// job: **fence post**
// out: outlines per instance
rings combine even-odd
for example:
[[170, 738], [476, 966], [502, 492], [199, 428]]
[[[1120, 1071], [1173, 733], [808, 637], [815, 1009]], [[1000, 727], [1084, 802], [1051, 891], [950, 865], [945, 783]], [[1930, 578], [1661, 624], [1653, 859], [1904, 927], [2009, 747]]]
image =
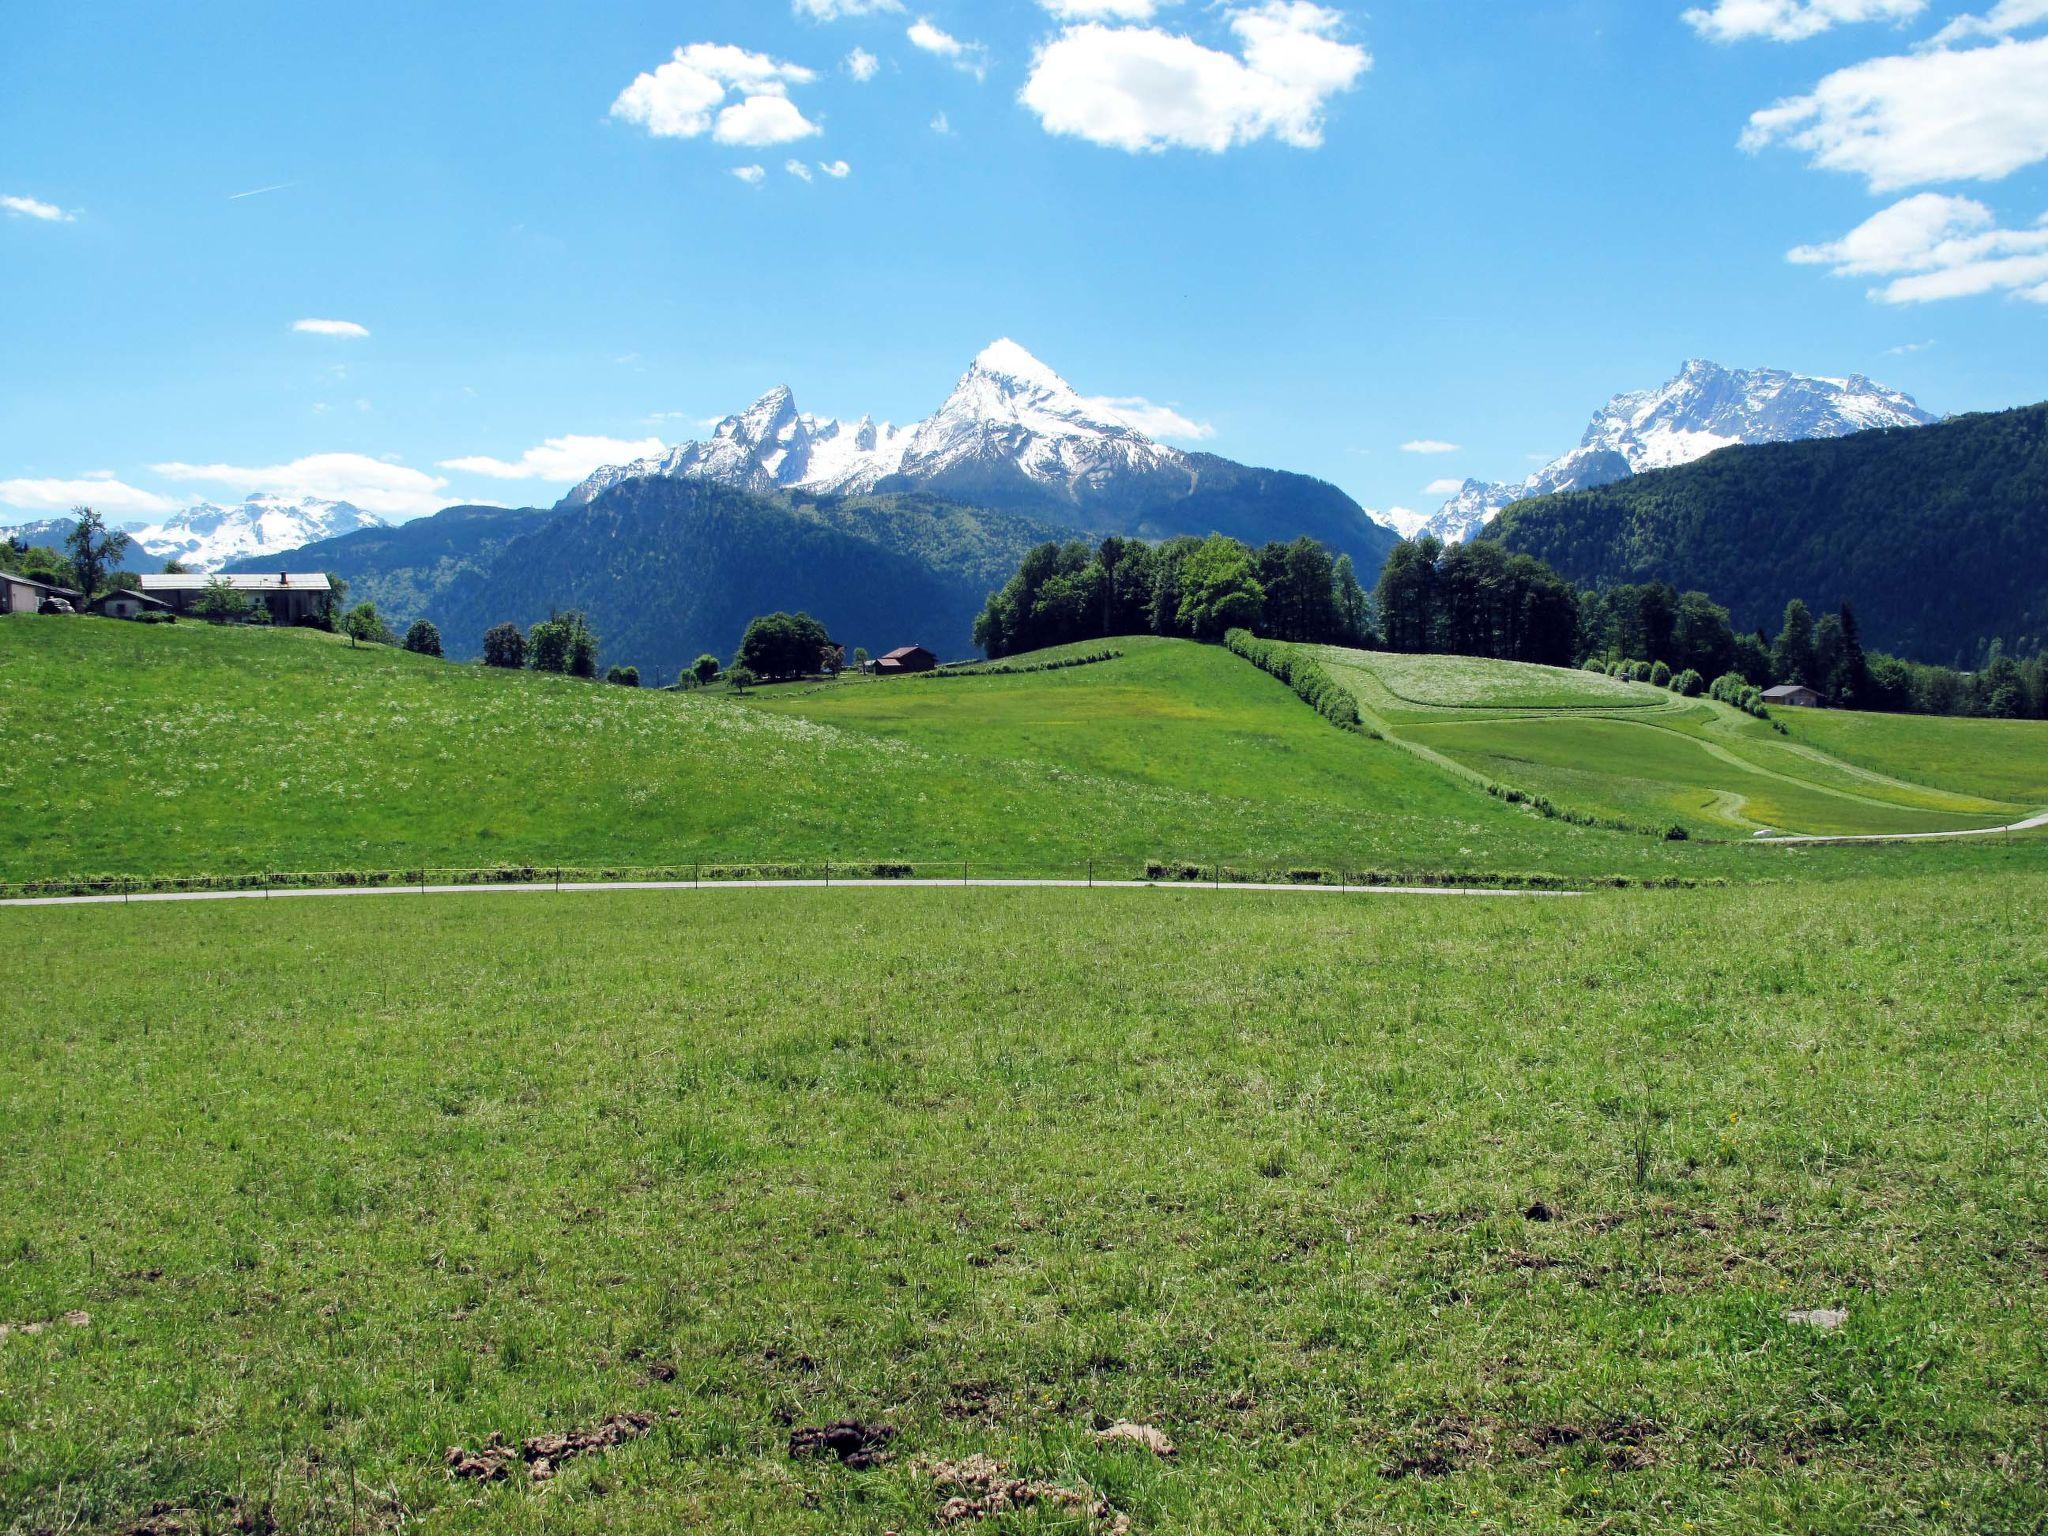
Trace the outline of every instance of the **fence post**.
[[963, 868], [962, 881], [963, 887], [969, 883], [969, 861], [963, 858]]
[[562, 882], [562, 867], [558, 864], [555, 871], [555, 889], [557, 893], [560, 893]]
[[1093, 881], [1093, 862], [1092, 856], [1087, 859], [1087, 886], [1092, 889]]

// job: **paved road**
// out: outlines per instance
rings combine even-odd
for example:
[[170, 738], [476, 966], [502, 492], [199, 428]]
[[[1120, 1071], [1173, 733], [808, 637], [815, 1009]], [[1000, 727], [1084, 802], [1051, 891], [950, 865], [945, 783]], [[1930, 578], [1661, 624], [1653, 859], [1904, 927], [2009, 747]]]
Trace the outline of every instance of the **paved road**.
[[1988, 837], [2048, 827], [2048, 811], [2031, 818], [2005, 826], [1989, 828], [1931, 832], [1826, 836], [1808, 835], [1780, 835], [1753, 839], [1758, 844], [1782, 845], [1795, 844], [1801, 845], [1958, 839]]
[[342, 897], [544, 893], [587, 893], [617, 891], [707, 891], [867, 888], [1024, 888], [1130, 890], [1154, 889], [1315, 894], [1395, 895], [1435, 897], [1554, 898], [1576, 896], [1580, 892], [1446, 887], [1349, 886], [1242, 883], [1168, 882], [1058, 879], [849, 879], [829, 881], [796, 879], [706, 882], [586, 882], [462, 885], [394, 885], [374, 887], [292, 888], [197, 892], [166, 892], [30, 897], [0, 900], [0, 906], [21, 907]]

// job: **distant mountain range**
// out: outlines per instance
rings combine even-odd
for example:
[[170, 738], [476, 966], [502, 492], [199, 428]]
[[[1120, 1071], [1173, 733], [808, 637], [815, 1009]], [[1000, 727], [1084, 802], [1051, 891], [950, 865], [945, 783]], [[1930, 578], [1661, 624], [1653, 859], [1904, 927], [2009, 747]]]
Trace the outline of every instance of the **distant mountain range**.
[[1103, 401], [1087, 399], [1024, 348], [1005, 338], [984, 349], [931, 418], [902, 428], [868, 417], [849, 423], [803, 414], [786, 385], [770, 391], [746, 410], [721, 421], [708, 440], [682, 444], [654, 457], [598, 470], [562, 499], [562, 510], [589, 504], [615, 485], [642, 478], [695, 480], [761, 495], [794, 490], [820, 495], [921, 494], [954, 503], [1025, 513], [1086, 531], [1147, 537], [1222, 532], [1254, 544], [1308, 534], [1353, 557], [1364, 580], [1376, 573], [1395, 537], [1338, 488], [1307, 476], [1247, 466], [1157, 443]]
[[[192, 571], [212, 572], [238, 561], [271, 557], [360, 529], [386, 527], [386, 520], [345, 502], [257, 493], [234, 505], [200, 502], [159, 522], [120, 525], [132, 542], [123, 565], [153, 569], [174, 558]], [[70, 517], [58, 517], [0, 530], [0, 539], [11, 533], [26, 543], [59, 547], [76, 525]]]
[[1609, 485], [1638, 473], [1690, 463], [1724, 447], [1837, 437], [1870, 429], [1924, 425], [1938, 420], [1909, 396], [1856, 375], [1843, 379], [1813, 377], [1773, 369], [1733, 370], [1695, 359], [1670, 381], [1653, 389], [1617, 395], [1596, 413], [1579, 446], [1520, 482], [1496, 483], [1468, 479], [1434, 516], [1403, 531], [1430, 533], [1451, 544], [1473, 536], [1506, 507], [1528, 498]]
[[1737, 628], [1776, 628], [1791, 597], [1831, 609], [1846, 598], [1858, 613], [1864, 643], [1926, 661], [1975, 667], [1992, 638], [2025, 655], [2048, 641], [2048, 404], [1964, 417], [1906, 430], [1890, 428], [1796, 442], [1732, 447], [1692, 463], [1643, 473], [1602, 487], [1522, 501], [1501, 514], [1484, 536], [1537, 557], [1583, 585], [1664, 580], [1706, 593], [1729, 607]]

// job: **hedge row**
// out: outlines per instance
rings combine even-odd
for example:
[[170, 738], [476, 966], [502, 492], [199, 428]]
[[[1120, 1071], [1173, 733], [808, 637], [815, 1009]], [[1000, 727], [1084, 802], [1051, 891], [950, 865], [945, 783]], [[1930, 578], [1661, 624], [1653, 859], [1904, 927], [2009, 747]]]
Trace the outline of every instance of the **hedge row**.
[[1488, 793], [1508, 804], [1525, 806], [1543, 817], [1585, 827], [1658, 837], [1671, 841], [1685, 841], [1691, 836], [1685, 827], [1675, 823], [1663, 828], [1646, 826], [1617, 818], [1603, 817], [1559, 806], [1544, 796], [1490, 781], [1485, 786]]
[[1226, 648], [1289, 685], [1293, 691], [1332, 724], [1349, 731], [1365, 731], [1355, 698], [1309, 655], [1290, 644], [1259, 639], [1248, 630], [1233, 627], [1225, 636]]
[[1121, 659], [1124, 653], [1114, 648], [1097, 652], [1018, 665], [996, 664], [983, 664], [960, 668], [942, 668], [916, 675], [925, 679], [1024, 675], [1059, 670]]

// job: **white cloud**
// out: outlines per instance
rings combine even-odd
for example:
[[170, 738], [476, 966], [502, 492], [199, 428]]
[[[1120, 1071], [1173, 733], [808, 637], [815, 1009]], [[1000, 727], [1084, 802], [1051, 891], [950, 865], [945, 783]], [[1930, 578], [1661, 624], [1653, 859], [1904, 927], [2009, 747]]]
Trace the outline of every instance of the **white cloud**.
[[1937, 45], [1979, 37], [2001, 37], [2048, 21], [2048, 0], [2000, 0], [1986, 14], [1960, 16], [1942, 29], [1933, 40]]
[[792, 0], [792, 8], [795, 14], [819, 21], [830, 21], [848, 17], [858, 17], [886, 13], [899, 13], [904, 9], [900, 0]]
[[67, 512], [75, 506], [90, 506], [108, 516], [127, 517], [164, 514], [177, 510], [180, 504], [173, 499], [123, 483], [104, 470], [75, 479], [0, 479], [0, 504], [28, 511]]
[[367, 338], [370, 334], [367, 328], [355, 322], [335, 319], [306, 318], [295, 321], [290, 329], [297, 333], [339, 338]]
[[857, 82], [865, 83], [873, 79], [880, 69], [880, 62], [877, 56], [860, 47], [855, 47], [848, 54], [843, 63], [844, 71]]
[[1711, 8], [1699, 7], [1685, 11], [1683, 19], [1701, 35], [1722, 43], [1761, 38], [1782, 42], [1801, 41], [1840, 25], [1873, 21], [1905, 22], [1924, 12], [1927, 0], [1718, 0]]
[[173, 480], [207, 482], [231, 487], [242, 492], [269, 492], [293, 498], [313, 497], [348, 502], [364, 510], [403, 519], [437, 510], [446, 503], [440, 494], [447, 480], [397, 463], [354, 453], [326, 453], [305, 456], [285, 464], [258, 467], [174, 462], [151, 466], [155, 472]]
[[518, 460], [507, 461], [487, 456], [470, 456], [441, 462], [439, 468], [507, 480], [533, 479], [567, 484], [582, 480], [598, 468], [631, 462], [660, 454], [665, 446], [660, 438], [628, 440], [602, 436], [566, 435], [547, 439], [539, 446], [527, 449]]
[[1439, 495], [1446, 496], [1455, 495], [1463, 489], [1463, 481], [1455, 477], [1432, 480], [1425, 489], [1425, 494], [1435, 496]]
[[914, 47], [947, 60], [979, 80], [986, 76], [987, 50], [982, 44], [958, 39], [921, 17], [906, 30], [906, 37]]
[[72, 222], [76, 216], [57, 206], [29, 196], [0, 195], [0, 208], [4, 208], [10, 215], [46, 222]]
[[2048, 216], [2030, 229], [2003, 230], [1990, 207], [1971, 199], [1924, 192], [1879, 213], [1838, 241], [1793, 249], [1788, 258], [1796, 264], [1830, 266], [1837, 276], [1880, 276], [1890, 280], [1870, 291], [1873, 300], [1902, 305], [2005, 292], [2040, 303], [2048, 303]]
[[765, 180], [766, 170], [761, 165], [746, 165], [731, 169], [730, 174], [748, 185], [758, 186]]
[[807, 183], [813, 180], [813, 173], [809, 164], [801, 160], [792, 158], [785, 162], [785, 170], [789, 175]]
[[1961, 50], [1943, 49], [1873, 59], [1828, 75], [1810, 92], [1754, 114], [1741, 142], [1751, 152], [1780, 141], [1807, 154], [1814, 166], [1862, 175], [1875, 193], [1948, 180], [1996, 180], [2048, 157], [2048, 38]]
[[844, 179], [850, 174], [851, 168], [848, 162], [843, 159], [829, 162], [820, 162], [818, 168], [829, 177], [836, 179]]
[[1420, 439], [1407, 442], [1402, 445], [1402, 451], [1413, 454], [1428, 455], [1442, 455], [1461, 451], [1461, 445], [1436, 439]]
[[1048, 131], [1134, 152], [1183, 147], [1215, 152], [1269, 137], [1309, 149], [1322, 143], [1324, 108], [1331, 97], [1352, 87], [1373, 62], [1365, 48], [1339, 40], [1344, 16], [1309, 0], [1264, 0], [1227, 12], [1241, 56], [1203, 46], [1188, 37], [1149, 27], [1110, 27], [1092, 22], [1070, 27], [1039, 50], [1020, 98]]
[[1039, 0], [1040, 6], [1055, 17], [1066, 21], [1103, 20], [1149, 21], [1162, 4], [1172, 0]]
[[1932, 349], [1938, 344], [1933, 339], [1919, 342], [1903, 344], [1886, 349], [1886, 356], [1903, 356], [1912, 355]]
[[1083, 404], [1118, 420], [1150, 437], [1203, 441], [1214, 435], [1214, 428], [1210, 424], [1193, 420], [1172, 407], [1134, 397], [1084, 397]]
[[[612, 104], [611, 115], [642, 127], [654, 137], [693, 138], [709, 133], [719, 143], [757, 146], [790, 142], [820, 132], [787, 97], [790, 87], [815, 81], [814, 70], [728, 45], [699, 43], [676, 49], [670, 61], [636, 78]], [[741, 98], [728, 104], [728, 94]]]
[[931, 131], [941, 136], [950, 136], [953, 131], [947, 114], [942, 110], [934, 115], [929, 124]]

